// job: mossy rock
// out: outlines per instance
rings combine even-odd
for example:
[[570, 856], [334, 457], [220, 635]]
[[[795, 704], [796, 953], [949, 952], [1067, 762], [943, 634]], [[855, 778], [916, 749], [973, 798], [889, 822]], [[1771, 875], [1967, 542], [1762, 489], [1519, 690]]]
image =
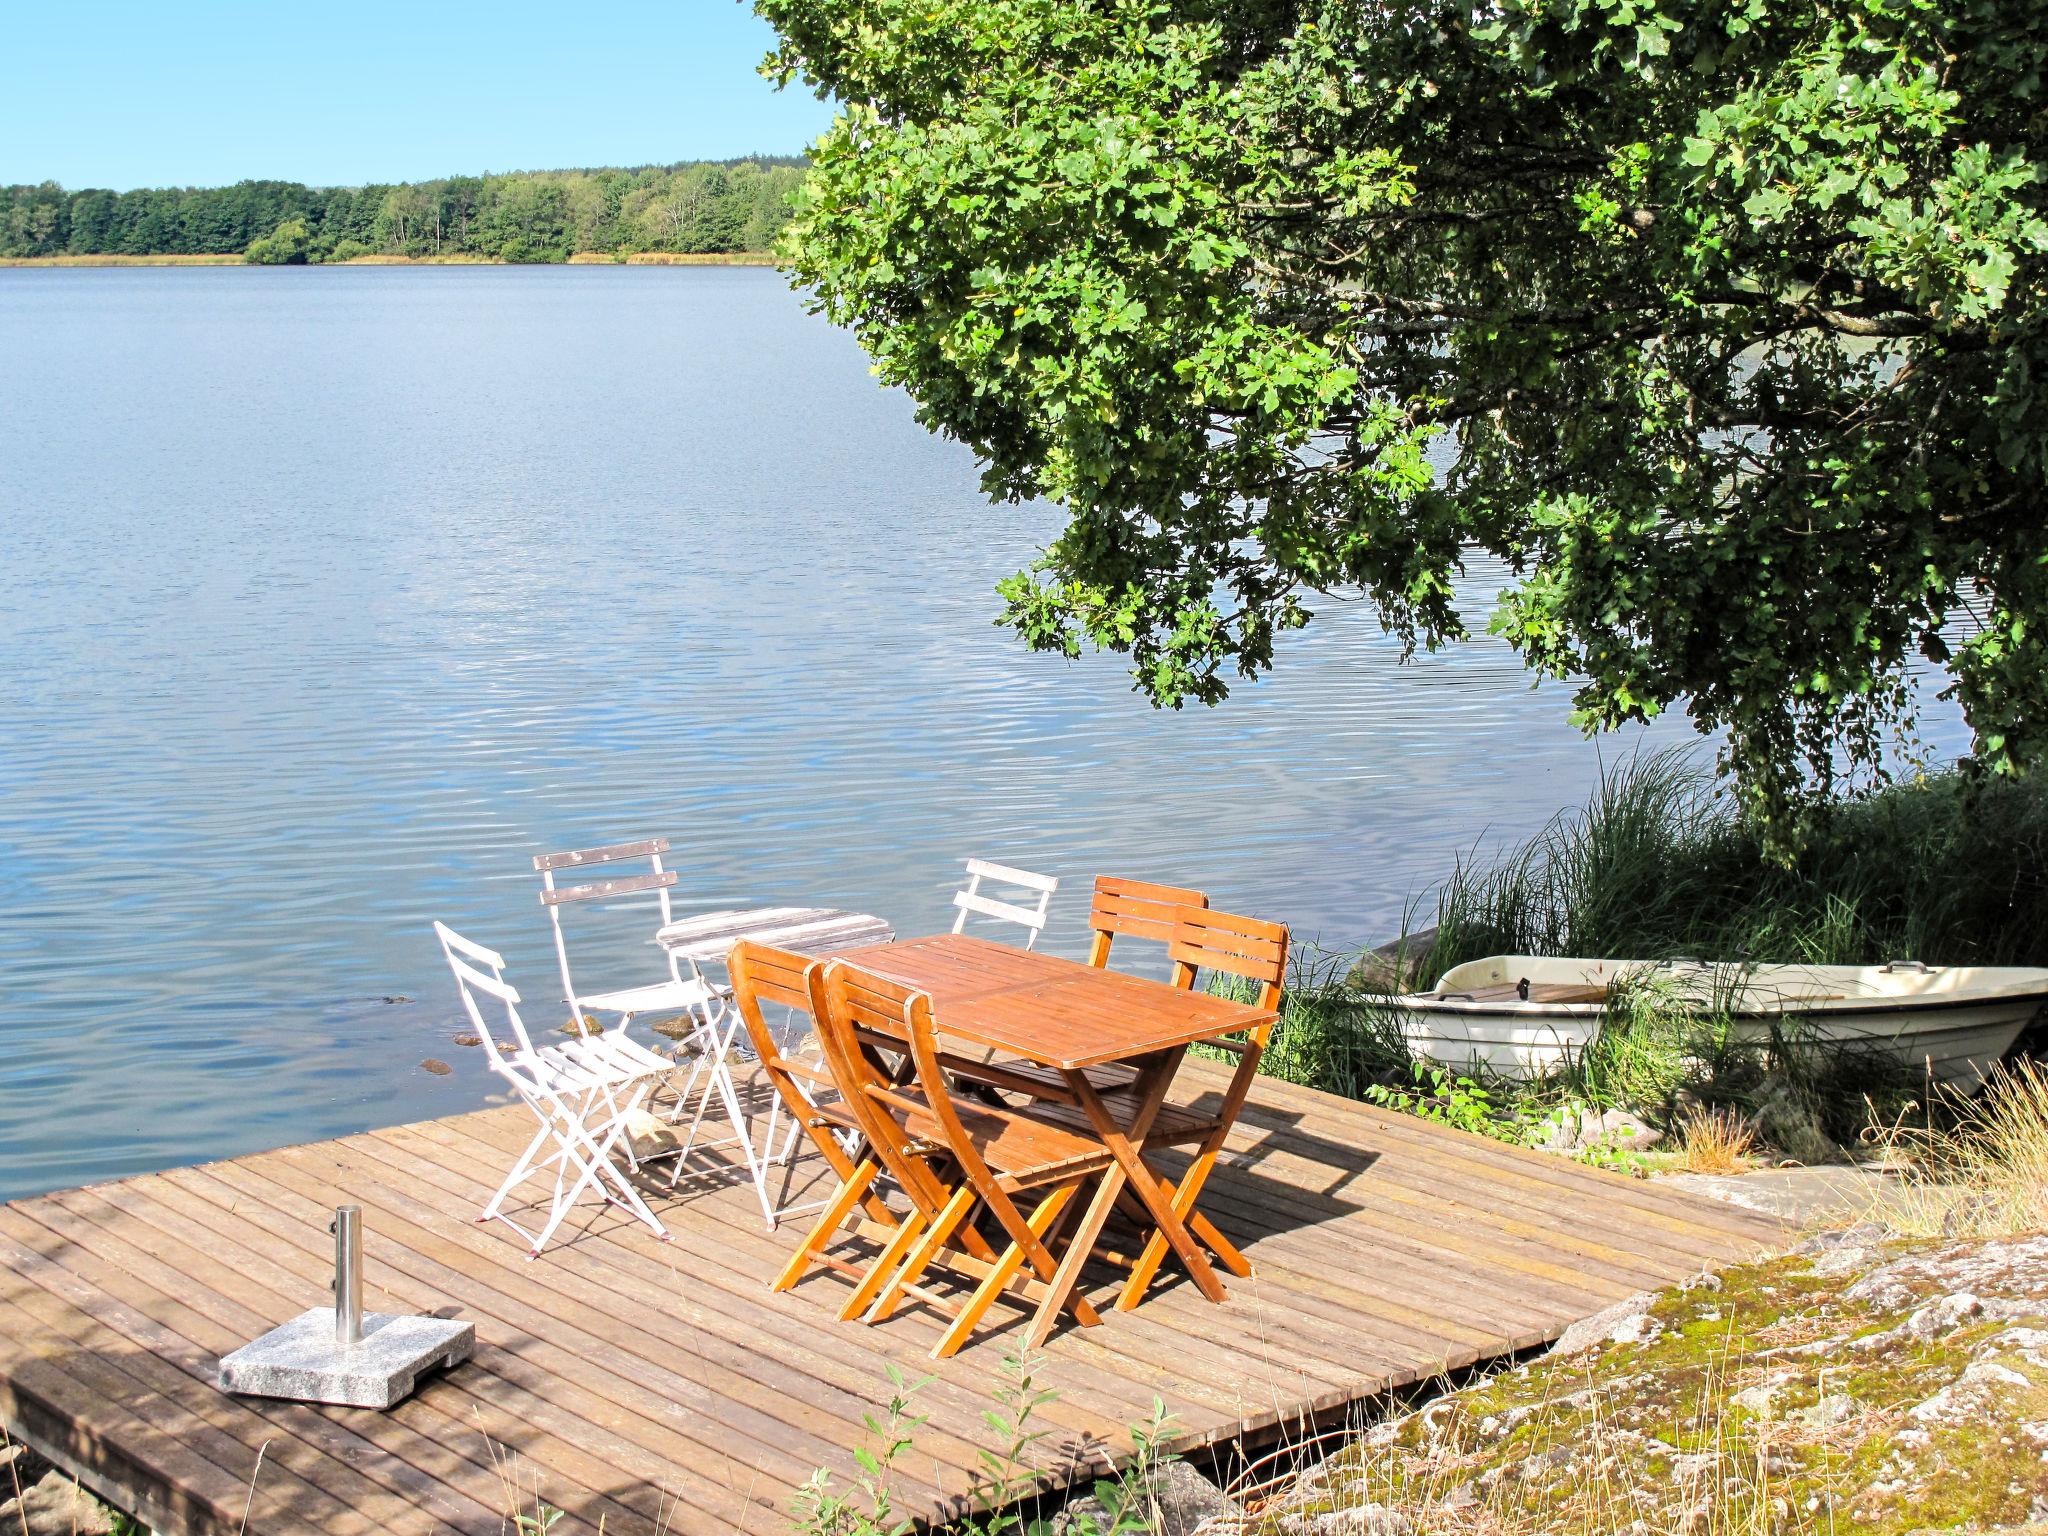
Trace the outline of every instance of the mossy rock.
[[1723, 1531], [1908, 1533], [2017, 1527], [2048, 1520], [2048, 1238], [1909, 1245], [1863, 1231], [1817, 1240], [1794, 1254], [1697, 1280], [1614, 1320], [1602, 1342], [1571, 1356], [1546, 1355], [1375, 1428], [1259, 1514], [1261, 1531], [1290, 1536], [1400, 1522], [1417, 1532], [1512, 1531], [1690, 1536]]

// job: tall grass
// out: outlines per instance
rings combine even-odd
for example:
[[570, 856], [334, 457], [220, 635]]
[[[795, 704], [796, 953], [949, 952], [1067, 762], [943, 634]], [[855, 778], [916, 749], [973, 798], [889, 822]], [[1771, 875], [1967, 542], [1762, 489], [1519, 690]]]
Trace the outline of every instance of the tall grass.
[[1529, 842], [1488, 862], [1462, 861], [1416, 914], [1433, 906], [1436, 933], [1419, 970], [1428, 977], [1465, 960], [1501, 953], [1827, 964], [1914, 958], [1933, 964], [2038, 964], [2048, 959], [2048, 782], [1976, 781], [1959, 772], [1940, 773], [1839, 803], [1821, 815], [1804, 849], [1788, 866], [1768, 856], [1758, 830], [1735, 815], [1710, 773], [1692, 753], [1668, 751], [1632, 759], [1606, 772], [1585, 807], [1559, 817]]
[[[1684, 750], [1634, 757], [1606, 771], [1585, 806], [1559, 816], [1528, 842], [1491, 857], [1463, 859], [1408, 912], [1405, 967], [1345, 968], [1313, 952], [1298, 964], [1264, 1068], [1289, 1080], [1361, 1097], [1371, 1084], [1406, 1080], [1409, 1059], [1387, 994], [1429, 983], [1456, 964], [1494, 954], [1571, 955], [1642, 961], [1693, 959], [1747, 963], [1861, 964], [1913, 958], [1932, 964], [2048, 964], [2048, 782], [1975, 781], [1959, 772], [1939, 773], [1838, 803], [1819, 817], [1802, 851], [1789, 865], [1770, 856], [1758, 831], [1736, 816], [1705, 764]], [[1565, 1098], [1631, 1108], [1665, 1121], [1686, 1101], [1744, 1104], [1763, 1077], [1790, 1073], [1819, 1108], [1829, 1136], [1846, 1143], [1899, 1110], [1917, 1088], [1888, 1056], [1798, 1045], [1798, 1023], [1764, 1045], [1732, 1038], [1725, 1010], [1660, 995], [1656, 973], [1646, 970], [1637, 984], [1617, 988], [1592, 1046], [1556, 1081], [1507, 1094], [1524, 1105]]]

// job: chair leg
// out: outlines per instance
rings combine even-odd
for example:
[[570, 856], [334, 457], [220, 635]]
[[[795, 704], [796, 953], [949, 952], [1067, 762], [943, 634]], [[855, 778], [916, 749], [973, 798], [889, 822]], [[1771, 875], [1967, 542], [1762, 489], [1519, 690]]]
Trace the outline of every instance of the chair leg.
[[922, 1212], [914, 1210], [897, 1225], [894, 1234], [859, 1282], [838, 1314], [840, 1321], [850, 1321], [860, 1316], [869, 1305], [877, 1292], [904, 1259], [926, 1226], [926, 1219]]
[[612, 1183], [619, 1193], [618, 1197], [606, 1196], [625, 1207], [665, 1242], [670, 1236], [638, 1190], [611, 1160], [611, 1155], [622, 1143], [630, 1149], [628, 1116], [644, 1102], [649, 1091], [649, 1085], [642, 1083], [604, 1129], [604, 1140], [598, 1148], [598, 1173]]
[[[1016, 1275], [1027, 1258], [1026, 1246], [1021, 1239], [1012, 1242], [974, 1291], [958, 1315], [931, 1352], [933, 1359], [948, 1358], [963, 1346], [990, 1305]], [[1026, 1223], [1035, 1247], [1058, 1218], [1079, 1186], [1076, 1182], [1056, 1186], [1036, 1207]]]
[[[884, 1321], [893, 1314], [906, 1290], [916, 1284], [944, 1244], [973, 1209], [975, 1197], [971, 1187], [962, 1184], [954, 1193], [867, 1311], [862, 1320], [868, 1323]], [[887, 1271], [876, 1268], [886, 1276]]]
[[479, 1224], [486, 1223], [498, 1216], [504, 1202], [512, 1190], [534, 1170], [533, 1157], [549, 1139], [552, 1127], [550, 1121], [543, 1115], [541, 1126], [515, 1163], [509, 1175], [476, 1219]]
[[[597, 1188], [600, 1183], [599, 1167], [604, 1156], [591, 1141], [587, 1131], [580, 1123], [564, 1125], [560, 1141], [561, 1153], [555, 1186], [548, 1216], [539, 1233], [534, 1237], [528, 1257], [537, 1258], [586, 1187]], [[572, 1165], [577, 1171], [576, 1179], [565, 1183], [565, 1176]], [[582, 1150], [583, 1146], [596, 1156], [595, 1160], [586, 1157]]]
[[[1223, 1125], [1204, 1142], [1174, 1191], [1169, 1206], [1195, 1234], [1198, 1223], [1208, 1231], [1198, 1236], [1232, 1272], [1248, 1277], [1252, 1271], [1248, 1260], [1203, 1218], [1191, 1217], [1197, 1198], [1217, 1159], [1230, 1122], [1226, 1117]], [[1131, 1310], [1138, 1305], [1169, 1250], [1165, 1234], [1155, 1229], [1144, 1245], [1116, 1302], [1116, 1310]]]
[[1254, 1268], [1247, 1257], [1217, 1229], [1205, 1215], [1196, 1210], [1189, 1222], [1190, 1231], [1214, 1253], [1219, 1262], [1240, 1278], [1252, 1278]]
[[871, 1159], [864, 1161], [845, 1179], [808, 1236], [773, 1283], [771, 1289], [780, 1293], [794, 1286], [814, 1262], [816, 1255], [826, 1248], [855, 1206], [867, 1192], [880, 1171], [876, 1163]]
[[[1185, 1224], [1235, 1122], [1257, 1073], [1265, 1045], [1262, 1037], [1247, 1042], [1220, 1107], [1215, 1128], [1205, 1137], [1171, 1198], [1170, 1207]], [[1156, 1229], [1144, 1246], [1117, 1301], [1116, 1310], [1131, 1310], [1138, 1305], [1168, 1250], [1164, 1234]], [[1248, 1276], [1252, 1270], [1247, 1258], [1216, 1232], [1212, 1223], [1203, 1222], [1209, 1233], [1199, 1238], [1233, 1272]]]

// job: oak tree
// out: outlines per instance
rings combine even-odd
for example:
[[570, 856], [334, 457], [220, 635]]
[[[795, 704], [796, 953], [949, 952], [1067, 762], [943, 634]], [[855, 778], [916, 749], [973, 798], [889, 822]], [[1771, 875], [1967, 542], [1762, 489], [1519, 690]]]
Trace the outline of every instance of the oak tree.
[[2040, 498], [2048, 456], [2048, 224], [2042, 219], [2048, 8], [2028, 0], [1502, 0], [1480, 5], [1342, 0], [757, 0], [781, 39], [764, 70], [837, 100], [783, 247], [796, 278], [916, 400], [924, 422], [973, 446], [994, 498], [1051, 497], [1070, 519], [1038, 567], [1003, 584], [1007, 620], [1034, 647], [1128, 651], [1140, 686], [1162, 704], [1218, 700], [1328, 595], [1363, 593], [1412, 647], [1459, 636], [1453, 585], [1470, 550], [1494, 551], [1517, 573], [1490, 622], [1539, 673], [1576, 679], [1575, 718], [1592, 730], [1682, 707], [1723, 739], [1748, 805], [1785, 826], [1804, 799], [1873, 764], [1910, 705], [1904, 678], [1917, 655], [1945, 668], [1987, 769], [2022, 772], [2048, 750], [2048, 560]]

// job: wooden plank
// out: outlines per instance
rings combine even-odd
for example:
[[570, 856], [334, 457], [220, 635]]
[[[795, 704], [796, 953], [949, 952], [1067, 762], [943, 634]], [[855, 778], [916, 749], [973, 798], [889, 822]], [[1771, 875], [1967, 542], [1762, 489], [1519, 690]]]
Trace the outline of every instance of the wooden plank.
[[964, 862], [969, 875], [993, 879], [999, 882], [1050, 894], [1056, 891], [1059, 883], [1056, 878], [985, 860], [970, 858]]
[[813, 957], [887, 944], [895, 935], [887, 920], [868, 914], [837, 909], [782, 907], [730, 910], [700, 914], [664, 925], [657, 932], [655, 941], [679, 957], [700, 962], [722, 962], [734, 944], [743, 939]]

